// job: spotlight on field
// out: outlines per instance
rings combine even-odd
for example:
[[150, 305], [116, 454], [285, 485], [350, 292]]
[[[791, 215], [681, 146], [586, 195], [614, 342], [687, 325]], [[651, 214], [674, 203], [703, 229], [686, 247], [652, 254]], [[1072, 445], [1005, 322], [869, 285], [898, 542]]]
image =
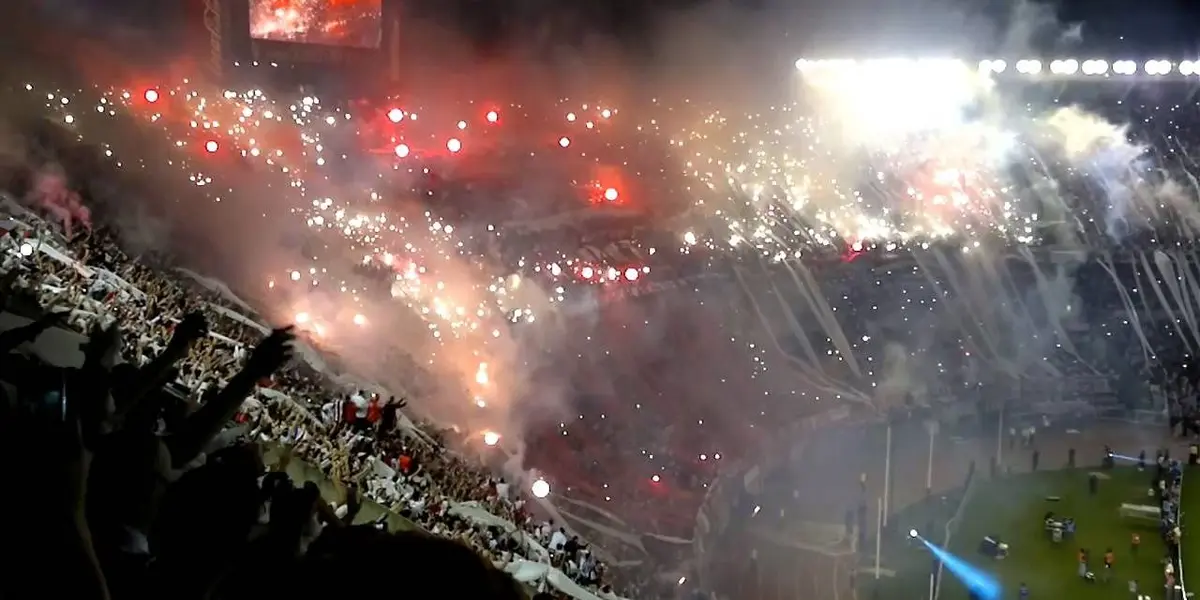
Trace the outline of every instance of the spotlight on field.
[[961, 558], [919, 536], [918, 532], [914, 529], [909, 532], [910, 537], [919, 539], [922, 543], [950, 573], [956, 577], [975, 597], [984, 600], [1000, 600], [1002, 596], [1002, 587], [998, 579], [986, 571], [973, 565]]

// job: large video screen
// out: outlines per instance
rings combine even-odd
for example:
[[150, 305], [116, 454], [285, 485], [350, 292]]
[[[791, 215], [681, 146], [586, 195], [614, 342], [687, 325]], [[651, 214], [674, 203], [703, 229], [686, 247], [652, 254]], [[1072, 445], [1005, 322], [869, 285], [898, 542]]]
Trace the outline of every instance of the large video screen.
[[381, 42], [383, 23], [382, 0], [249, 0], [250, 14], [250, 33], [252, 38], [275, 41], [369, 48], [378, 48]]

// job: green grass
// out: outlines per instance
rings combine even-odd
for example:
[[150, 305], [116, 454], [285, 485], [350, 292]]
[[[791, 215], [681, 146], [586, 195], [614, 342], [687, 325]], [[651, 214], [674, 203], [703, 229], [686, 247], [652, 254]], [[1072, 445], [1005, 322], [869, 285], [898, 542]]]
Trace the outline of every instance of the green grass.
[[1190, 594], [1200, 590], [1200, 526], [1196, 525], [1200, 522], [1200, 471], [1195, 467], [1188, 467], [1183, 480], [1181, 515], [1184, 531], [1182, 538], [1181, 552], [1183, 575], [1184, 581]]
[[[1151, 474], [1124, 468], [1106, 472], [1112, 479], [1101, 481], [1097, 496], [1088, 494], [1087, 479], [1089, 470], [1080, 469], [1018, 475], [977, 483], [952, 537], [951, 550], [960, 557], [997, 577], [1004, 587], [1003, 598], [1016, 598], [1021, 581], [1029, 585], [1033, 599], [1129, 600], [1127, 581], [1137, 579], [1142, 590], [1161, 590], [1161, 560], [1166, 554], [1154, 522], [1123, 520], [1117, 513], [1121, 503], [1147, 504], [1146, 492]], [[913, 547], [885, 554], [884, 567], [897, 570], [897, 577], [883, 579], [877, 596], [870, 588], [874, 582], [867, 581], [863, 600], [919, 600], [928, 596], [928, 575], [931, 558], [926, 550]], [[1078, 548], [1087, 548], [1092, 556], [1092, 570], [1102, 577], [1101, 556], [1111, 546], [1117, 559], [1112, 582], [1086, 583], [1076, 576]], [[1075, 539], [1056, 544], [1049, 540], [1042, 526], [1045, 512], [1074, 517], [1078, 526]], [[1011, 546], [1009, 557], [999, 562], [978, 554], [977, 545], [986, 535], [996, 535]], [[967, 589], [948, 571], [944, 572], [940, 600], [968, 600]], [[1138, 557], [1131, 557], [1130, 540], [1134, 531], [1140, 534], [1142, 542]], [[944, 529], [938, 526], [931, 540], [943, 540]], [[1046, 500], [1051, 496], [1060, 497], [1058, 501]], [[897, 521], [906, 521], [903, 512]]]

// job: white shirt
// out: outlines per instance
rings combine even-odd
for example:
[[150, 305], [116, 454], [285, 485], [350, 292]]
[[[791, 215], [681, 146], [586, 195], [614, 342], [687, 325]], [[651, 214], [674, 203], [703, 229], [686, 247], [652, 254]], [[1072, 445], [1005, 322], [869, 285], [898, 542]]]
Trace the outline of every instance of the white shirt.
[[562, 550], [567, 540], [566, 536], [560, 531], [556, 531], [552, 534], [549, 546], [553, 550]]
[[366, 418], [368, 411], [368, 403], [366, 399], [359, 395], [355, 394], [351, 398], [350, 400], [356, 408], [356, 418]]
[[498, 496], [502, 499], [507, 499], [508, 497], [510, 487], [507, 482], [501, 482], [496, 484], [496, 489]]
[[422, 515], [425, 507], [424, 499], [418, 498], [410, 501], [410, 510], [416, 515]]

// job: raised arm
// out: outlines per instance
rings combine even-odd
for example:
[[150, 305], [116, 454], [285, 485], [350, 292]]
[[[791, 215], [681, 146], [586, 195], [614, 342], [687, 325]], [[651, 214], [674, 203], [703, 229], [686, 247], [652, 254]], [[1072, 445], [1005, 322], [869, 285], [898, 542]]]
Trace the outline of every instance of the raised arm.
[[176, 433], [166, 440], [172, 455], [172, 462], [177, 468], [192, 461], [234, 416], [241, 405], [259, 380], [270, 375], [291, 359], [293, 335], [291, 325], [274, 331], [256, 347], [244, 368], [229, 381], [222, 391], [204, 405], [185, 421]]

